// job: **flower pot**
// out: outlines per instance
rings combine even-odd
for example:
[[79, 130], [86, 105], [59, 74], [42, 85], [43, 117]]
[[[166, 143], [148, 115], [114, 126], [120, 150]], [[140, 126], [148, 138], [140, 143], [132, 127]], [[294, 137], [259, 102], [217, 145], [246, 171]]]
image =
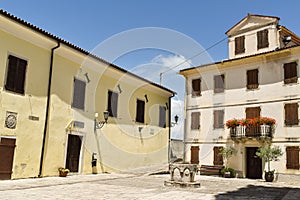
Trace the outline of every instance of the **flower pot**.
[[225, 173], [224, 171], [224, 177], [226, 178], [230, 178], [231, 176], [231, 172], [230, 171], [226, 171]]
[[274, 178], [274, 172], [270, 172], [272, 171], [268, 172], [265, 172], [265, 178], [266, 182], [273, 182]]
[[68, 173], [69, 172], [59, 172], [59, 176], [62, 177], [66, 177]]

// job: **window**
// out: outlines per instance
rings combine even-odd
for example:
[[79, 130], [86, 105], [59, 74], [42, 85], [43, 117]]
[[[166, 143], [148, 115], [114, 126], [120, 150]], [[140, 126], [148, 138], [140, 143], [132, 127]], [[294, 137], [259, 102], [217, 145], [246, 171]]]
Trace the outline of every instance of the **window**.
[[298, 107], [299, 107], [298, 103], [293, 103], [289, 104], [285, 104], [284, 108], [285, 110], [285, 125], [289, 125], [287, 126], [294, 125], [298, 125], [299, 121], [298, 116]]
[[16, 57], [11, 55], [9, 55], [8, 58], [8, 65], [6, 82], [5, 87], [6, 90], [21, 94], [24, 94], [24, 88], [26, 71], [27, 61]]
[[166, 128], [166, 107], [162, 106], [159, 106], [159, 127]]
[[216, 165], [223, 165], [223, 156], [219, 153], [222, 151], [223, 147], [216, 147], [216, 145], [213, 149], [214, 153], [214, 159], [213, 164]]
[[136, 108], [136, 122], [144, 123], [144, 118], [145, 106], [145, 102], [141, 100], [138, 99], [137, 101]]
[[192, 112], [191, 115], [191, 128], [192, 130], [196, 130], [200, 129], [200, 112]]
[[258, 49], [265, 48], [269, 46], [268, 37], [268, 30], [267, 29], [257, 32], [257, 47]]
[[296, 62], [293, 62], [289, 63], [285, 63], [284, 66], [284, 83], [286, 84], [293, 83], [297, 83], [297, 78], [298, 80], [297, 73], [297, 64]]
[[217, 75], [215, 76], [214, 77], [214, 91], [215, 93], [219, 93], [224, 92], [224, 75]]
[[253, 69], [255, 70], [248, 70], [247, 73], [247, 89], [254, 89], [258, 88], [258, 69]]
[[214, 114], [214, 125], [213, 125], [215, 129], [220, 128], [224, 128], [224, 110], [215, 110], [213, 114]]
[[289, 169], [299, 169], [299, 146], [288, 146], [290, 147], [286, 147], [286, 168]]
[[260, 117], [260, 111], [261, 111], [260, 107], [249, 107], [251, 108], [246, 108], [246, 118], [248, 119], [252, 119], [258, 117]]
[[84, 110], [85, 98], [85, 94], [86, 84], [85, 82], [78, 79], [74, 78], [73, 99], [72, 106], [73, 108], [77, 108], [83, 110]]
[[192, 94], [193, 98], [195, 96], [200, 96], [201, 94], [201, 79], [196, 79], [192, 80]]
[[112, 91], [108, 91], [108, 96], [107, 111], [109, 112], [109, 116], [113, 117], [117, 117], [118, 101], [118, 93]]
[[239, 36], [241, 37], [236, 37], [235, 40], [235, 54], [237, 54], [244, 53], [245, 51], [245, 36]]

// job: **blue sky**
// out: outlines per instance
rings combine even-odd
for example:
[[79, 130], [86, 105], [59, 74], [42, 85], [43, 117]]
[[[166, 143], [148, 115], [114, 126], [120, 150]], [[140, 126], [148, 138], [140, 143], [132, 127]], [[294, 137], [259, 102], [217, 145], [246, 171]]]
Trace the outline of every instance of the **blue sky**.
[[[299, 17], [299, 8], [300, 2], [297, 0], [289, 0], [285, 1], [279, 0], [211, 0], [207, 1], [193, 0], [153, 0], [149, 1], [143, 0], [95, 0], [81, 1], [59, 0], [46, 1], [20, 0], [0, 1], [0, 7], [5, 10], [48, 31], [69, 41], [87, 50], [91, 50], [100, 43], [115, 34], [135, 28], [148, 27], [160, 27], [172, 29], [180, 32], [194, 39], [205, 48], [226, 37], [225, 32], [232, 26], [249, 13], [278, 16], [281, 17], [281, 24], [300, 34]], [[210, 50], [209, 53], [215, 61], [227, 58], [227, 44], [225, 40], [224, 42]], [[126, 68], [130, 68], [149, 57], [140, 54], [134, 58], [135, 62], [130, 62], [131, 58], [121, 60], [117, 62]], [[153, 51], [150, 56], [156, 56]], [[292, 6], [285, 6], [288, 4]]]
[[[179, 93], [173, 102], [174, 106], [172, 115], [184, 116], [183, 112], [184, 86], [184, 79], [175, 73], [180, 69], [215, 61], [219, 61], [228, 57], [227, 44], [225, 32], [237, 23], [249, 13], [254, 14], [277, 16], [281, 18], [280, 23], [300, 36], [300, 17], [299, 10], [300, 4], [299, 0], [184, 0], [105, 0], [72, 1], [68, 0], [36, 1], [30, 0], [8, 0], [0, 2], [0, 7], [4, 10], [68, 41], [86, 50], [94, 52], [99, 56], [128, 70], [138, 74], [155, 82], [159, 82], [159, 73], [178, 65], [180, 66], [164, 77], [163, 85]], [[146, 27], [153, 27], [162, 28], [161, 33], [167, 32], [172, 36], [167, 46], [177, 50], [173, 52], [163, 48], [148, 48], [140, 49], [133, 47], [132, 51], [128, 51], [116, 57], [111, 57], [112, 53], [104, 45], [112, 47], [114, 52], [127, 45], [135, 44], [138, 39], [155, 43], [158, 38], [162, 44], [170, 38], [161, 38], [153, 33], [139, 37], [133, 34], [129, 38], [120, 42], [120, 38], [131, 30], [142, 29]], [[181, 116], [181, 126], [177, 126], [176, 131], [181, 134], [174, 136], [176, 138], [181, 137], [183, 130], [183, 120]], [[207, 52], [203, 51], [223, 39], [223, 41]], [[188, 59], [200, 52], [201, 56], [196, 59]], [[180, 42], [174, 38], [186, 37]], [[183, 65], [179, 65], [184, 60], [190, 60]]]

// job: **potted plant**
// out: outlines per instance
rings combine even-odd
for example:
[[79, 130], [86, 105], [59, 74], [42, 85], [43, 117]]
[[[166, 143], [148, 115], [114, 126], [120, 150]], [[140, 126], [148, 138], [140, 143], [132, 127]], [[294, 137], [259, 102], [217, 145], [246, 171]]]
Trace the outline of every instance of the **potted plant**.
[[236, 127], [240, 125], [239, 120], [238, 120], [234, 118], [235, 119], [228, 120], [225, 125], [226, 125], [226, 127], [230, 129], [230, 132], [231, 136], [236, 136]]
[[236, 154], [237, 152], [237, 150], [231, 146], [229, 147], [222, 148], [221, 152], [220, 150], [220, 155], [222, 155], [224, 161], [225, 167], [221, 170], [221, 174], [225, 176], [224, 177], [228, 178], [231, 177], [235, 177], [235, 170], [231, 168], [228, 168], [229, 158]]
[[268, 165], [268, 171], [265, 171], [265, 180], [268, 182], [272, 182], [274, 179], [274, 174], [275, 170], [271, 170], [270, 167], [270, 162], [273, 161], [278, 161], [279, 159], [279, 157], [283, 155], [282, 151], [279, 146], [270, 147], [272, 146], [269, 144], [267, 145], [263, 146], [258, 149], [256, 153], [256, 156], [264, 160]]
[[62, 177], [66, 177], [67, 175], [70, 171], [69, 169], [63, 167], [59, 167], [58, 169], [59, 173], [59, 176]]
[[272, 118], [267, 117], [263, 117], [261, 118], [262, 124], [271, 126], [275, 124], [276, 124], [276, 120]]

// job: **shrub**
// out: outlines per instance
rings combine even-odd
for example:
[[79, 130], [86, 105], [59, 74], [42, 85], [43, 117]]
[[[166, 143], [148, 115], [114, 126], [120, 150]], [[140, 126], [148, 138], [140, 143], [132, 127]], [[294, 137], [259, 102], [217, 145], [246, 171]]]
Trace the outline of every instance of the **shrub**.
[[234, 169], [232, 168], [223, 168], [221, 171], [222, 176], [224, 176], [225, 172], [230, 172], [230, 177], [233, 178], [236, 176], [236, 173]]

